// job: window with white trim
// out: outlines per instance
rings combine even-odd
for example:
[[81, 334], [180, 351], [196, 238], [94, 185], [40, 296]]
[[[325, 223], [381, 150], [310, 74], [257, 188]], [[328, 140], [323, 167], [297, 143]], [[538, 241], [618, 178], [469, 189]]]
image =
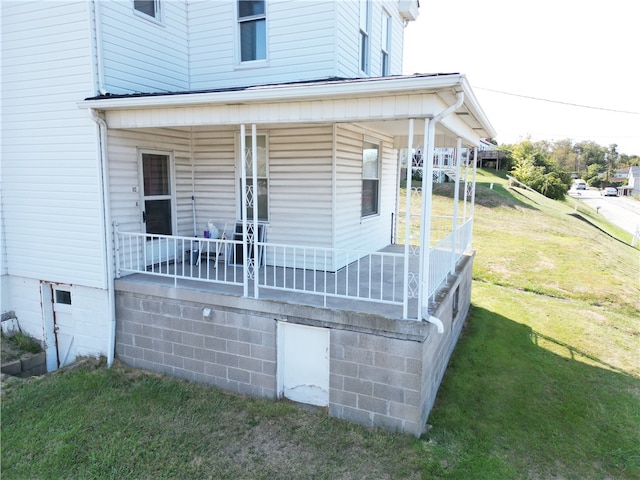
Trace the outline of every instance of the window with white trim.
[[133, 0], [134, 10], [153, 18], [159, 21], [160, 7], [160, 0]]
[[380, 165], [380, 144], [365, 140], [363, 143], [363, 152], [362, 157], [363, 161], [362, 172], [362, 203], [361, 216], [365, 217], [378, 214], [379, 210]]
[[370, 10], [371, 4], [370, 0], [360, 0], [359, 24], [360, 32], [360, 70], [366, 74], [369, 74], [369, 68], [370, 60], [369, 62], [370, 52], [369, 38], [370, 26]]
[[[257, 201], [258, 213], [258, 220], [264, 222], [268, 222], [269, 200], [268, 156], [268, 142], [267, 135], [263, 134], [256, 135], [257, 167], [257, 195], [253, 185], [252, 135], [245, 135], [245, 151], [243, 157], [240, 161], [245, 161], [246, 175], [246, 184], [247, 196], [252, 198], [252, 206], [245, 206], [247, 220], [253, 221], [253, 208]], [[240, 176], [239, 183], [241, 189], [242, 181]], [[239, 199], [242, 203], [242, 194]], [[240, 175], [242, 170], [239, 170]]]
[[266, 9], [264, 0], [238, 0], [238, 16], [240, 47], [240, 62], [246, 62], [266, 59]]
[[391, 16], [385, 11], [383, 11], [382, 16], [382, 25], [381, 48], [381, 76], [386, 76], [390, 75], [389, 55], [391, 46]]

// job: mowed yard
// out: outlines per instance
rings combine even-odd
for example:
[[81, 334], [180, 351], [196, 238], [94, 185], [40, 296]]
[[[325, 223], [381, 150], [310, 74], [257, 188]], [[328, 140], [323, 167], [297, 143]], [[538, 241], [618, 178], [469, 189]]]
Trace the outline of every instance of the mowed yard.
[[[397, 479], [640, 479], [640, 250], [629, 246], [631, 238], [573, 199], [555, 203], [520, 189], [508, 189], [505, 178], [488, 171], [479, 171], [474, 232], [475, 260], [472, 311], [447, 371], [425, 433], [419, 438], [361, 427], [286, 403], [257, 400], [226, 393], [214, 388], [150, 374], [117, 363], [109, 370], [100, 361], [89, 361], [77, 368], [2, 387], [1, 470], [2, 479], [207, 479]], [[435, 207], [445, 209], [452, 196], [450, 185], [436, 187]]]

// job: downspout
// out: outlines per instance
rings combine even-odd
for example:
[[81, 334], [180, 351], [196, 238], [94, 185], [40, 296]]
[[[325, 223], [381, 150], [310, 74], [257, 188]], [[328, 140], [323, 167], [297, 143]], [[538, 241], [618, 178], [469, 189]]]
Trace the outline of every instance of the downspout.
[[421, 301], [419, 307], [421, 309], [420, 316], [423, 320], [436, 325], [438, 332], [442, 334], [444, 330], [443, 322], [428, 313], [428, 307], [429, 299], [428, 295], [429, 281], [430, 245], [431, 219], [432, 220], [430, 201], [427, 209], [426, 199], [431, 199], [433, 192], [433, 160], [435, 137], [435, 128], [437, 123], [460, 107], [464, 101], [464, 92], [458, 92], [456, 102], [430, 119], [425, 119], [424, 140], [423, 173], [422, 184], [423, 196], [422, 205], [421, 232], [420, 236], [421, 240], [421, 247], [420, 251], [421, 261], [421, 274], [422, 292]]
[[[115, 339], [116, 325], [115, 302], [114, 269], [113, 261], [114, 257], [113, 243], [111, 235], [112, 231], [107, 160], [107, 123], [92, 107], [89, 111], [91, 118], [96, 124], [98, 131], [99, 144], [98, 149], [99, 173], [101, 177], [100, 187], [100, 205], [102, 216], [104, 242], [105, 282], [108, 294], [109, 340], [107, 355], [107, 366], [111, 368], [115, 355]], [[99, 3], [95, 0], [88, 0], [88, 10], [90, 22], [92, 50], [95, 88], [101, 95], [107, 93], [104, 83], [103, 52], [102, 43], [102, 32], [99, 11]]]
[[114, 270], [114, 255], [112, 237], [109, 188], [107, 150], [107, 125], [104, 119], [99, 116], [95, 109], [89, 109], [91, 119], [95, 122], [99, 132], [99, 147], [98, 151], [101, 181], [100, 184], [100, 204], [103, 220], [104, 246], [104, 257], [106, 265], [106, 282], [108, 293], [108, 309], [110, 318], [109, 327], [109, 342], [107, 356], [107, 363], [108, 367], [112, 366], [115, 354], [115, 340], [116, 324], [115, 301]]
[[98, 10], [100, 4], [95, 0], [89, 0], [89, 10], [91, 33], [91, 40], [93, 49], [94, 61], [92, 62], [95, 66], [94, 77], [98, 92], [103, 95], [107, 93], [104, 83], [103, 52], [102, 43], [102, 33], [100, 17]]

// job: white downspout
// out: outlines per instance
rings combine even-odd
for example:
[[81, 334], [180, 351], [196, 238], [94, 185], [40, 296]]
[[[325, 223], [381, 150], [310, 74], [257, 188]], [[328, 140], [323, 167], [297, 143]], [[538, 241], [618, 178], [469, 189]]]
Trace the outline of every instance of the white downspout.
[[104, 83], [103, 49], [102, 44], [102, 33], [101, 22], [99, 12], [99, 3], [95, 0], [89, 0], [89, 8], [90, 24], [92, 33], [91, 38], [92, 45], [95, 58], [93, 63], [95, 67], [94, 77], [96, 82], [96, 86], [99, 93], [103, 95], [107, 93]]
[[106, 265], [106, 282], [108, 293], [108, 309], [110, 318], [109, 329], [109, 342], [107, 356], [107, 364], [109, 368], [113, 363], [115, 355], [115, 342], [116, 324], [115, 301], [114, 270], [114, 256], [113, 245], [111, 236], [112, 230], [110, 207], [109, 182], [108, 177], [107, 138], [107, 126], [105, 120], [100, 117], [95, 109], [89, 109], [92, 120], [95, 122], [99, 132], [99, 147], [98, 151], [100, 172], [101, 179], [100, 186], [100, 205], [102, 214], [104, 238], [104, 257]]
[[[442, 322], [428, 313], [428, 307], [429, 299], [428, 295], [429, 281], [430, 247], [430, 239], [432, 214], [431, 209], [431, 199], [433, 192], [433, 160], [435, 137], [435, 127], [437, 123], [460, 107], [464, 101], [464, 92], [458, 92], [456, 102], [430, 119], [425, 120], [424, 142], [425, 146], [423, 154], [423, 169], [422, 188], [423, 192], [422, 205], [421, 231], [420, 235], [421, 243], [421, 248], [420, 250], [422, 259], [420, 275], [422, 291], [421, 301], [425, 305], [419, 305], [421, 312], [420, 316], [423, 320], [436, 325], [438, 329], [438, 333], [444, 333], [444, 328]], [[426, 204], [429, 199], [429, 205]]]

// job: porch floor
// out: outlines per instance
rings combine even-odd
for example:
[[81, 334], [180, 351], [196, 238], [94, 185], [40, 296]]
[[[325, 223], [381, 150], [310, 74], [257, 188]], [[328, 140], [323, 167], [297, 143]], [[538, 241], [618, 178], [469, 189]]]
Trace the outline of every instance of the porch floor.
[[[404, 293], [404, 257], [385, 257], [383, 262], [378, 258], [365, 257], [335, 272], [266, 266], [259, 267], [259, 299], [275, 301], [283, 303], [313, 306], [330, 310], [350, 311], [380, 316], [391, 319], [403, 319], [402, 301]], [[199, 262], [184, 261], [148, 268], [148, 273], [136, 273], [124, 276], [119, 279], [121, 285], [128, 282], [178, 288], [239, 297], [243, 297], [244, 285], [232, 283], [243, 282], [243, 266], [226, 263], [223, 254], [218, 258], [203, 253]], [[408, 318], [418, 318], [418, 298], [408, 298]], [[404, 253], [404, 245], [395, 244], [386, 247], [380, 252], [391, 253]], [[417, 272], [418, 256], [410, 256], [409, 273]], [[254, 281], [250, 280], [247, 296], [254, 298]]]

